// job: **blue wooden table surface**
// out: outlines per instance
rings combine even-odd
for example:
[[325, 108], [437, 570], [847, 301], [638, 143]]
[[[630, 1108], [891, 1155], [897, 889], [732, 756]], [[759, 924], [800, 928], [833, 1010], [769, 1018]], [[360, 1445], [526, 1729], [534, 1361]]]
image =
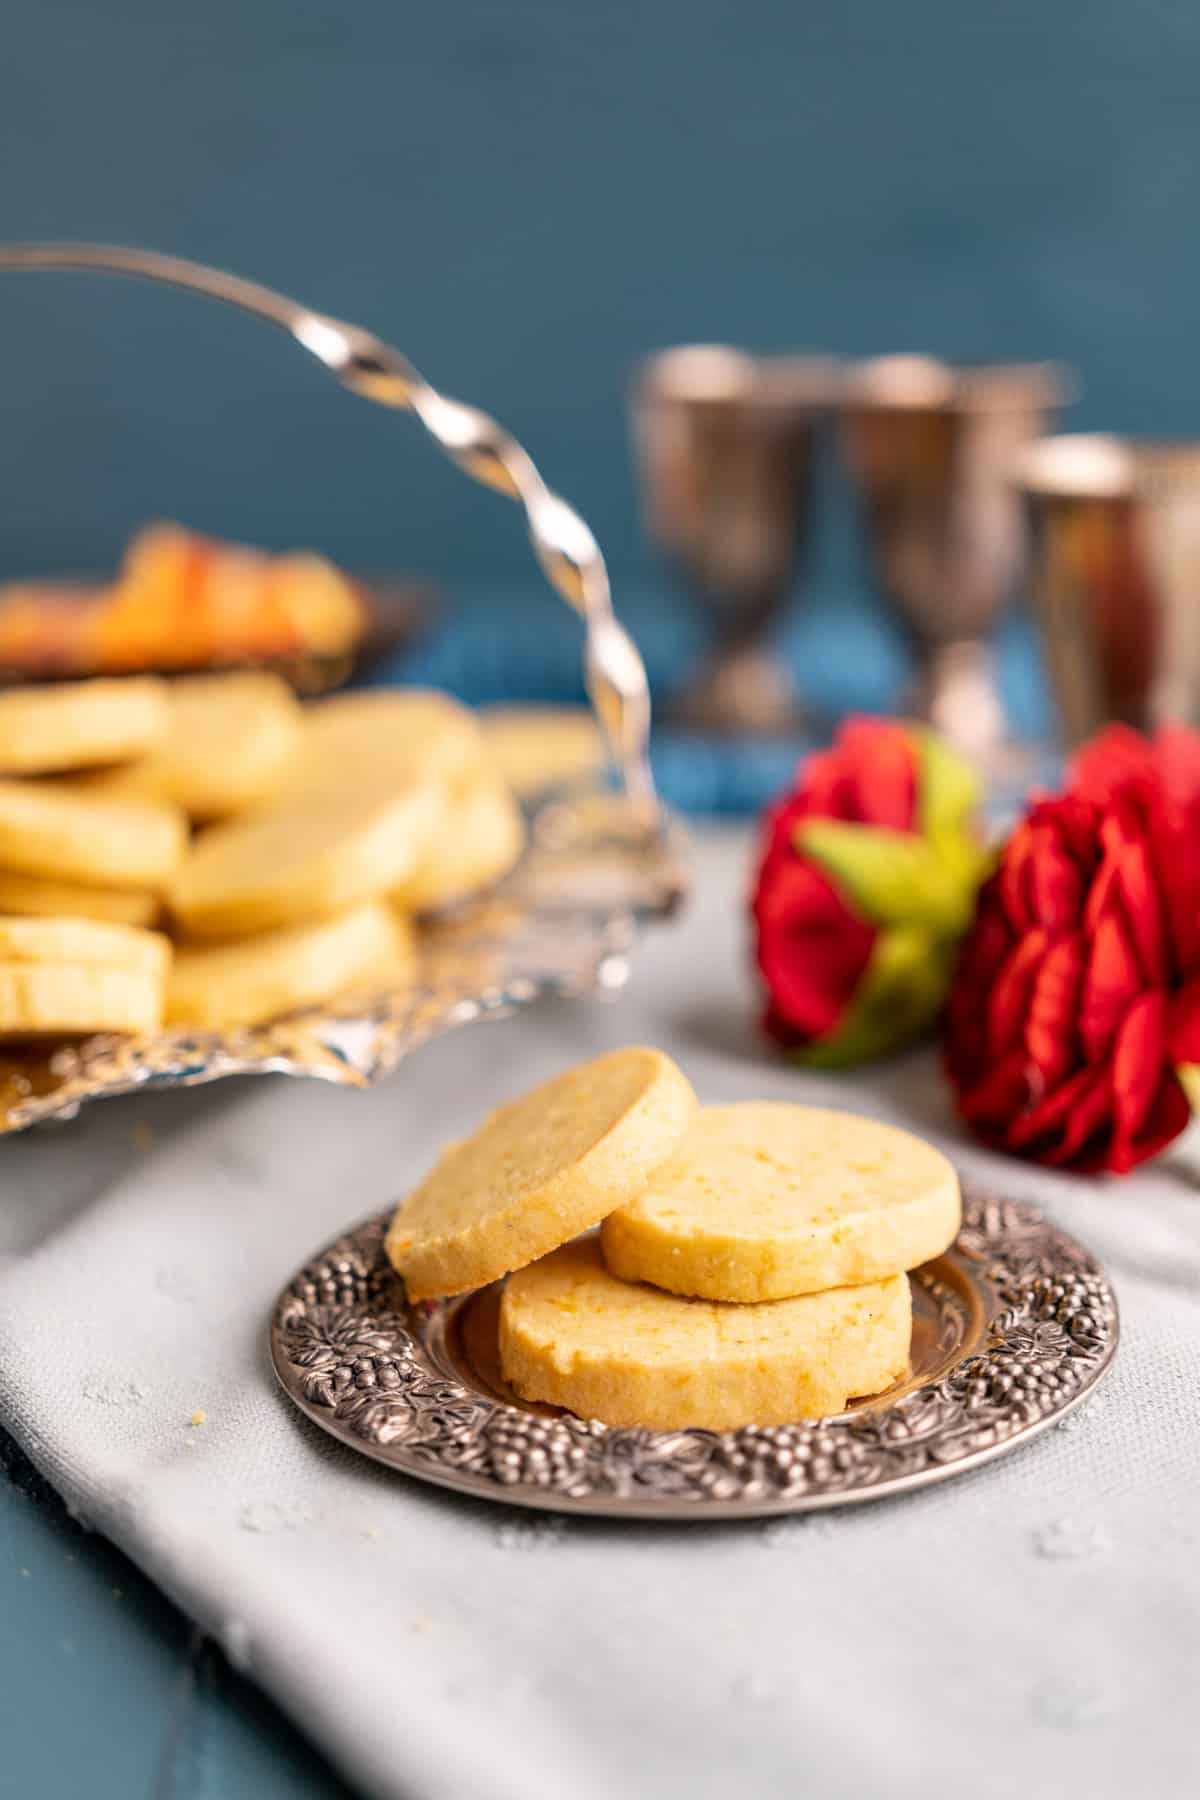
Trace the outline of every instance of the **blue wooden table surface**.
[[0, 1433], [0, 1795], [17, 1800], [57, 1800], [86, 1795], [95, 1800], [326, 1800], [352, 1792], [257, 1689], [232, 1669], [223, 1655], [112, 1546], [74, 1521], [6, 1434]]

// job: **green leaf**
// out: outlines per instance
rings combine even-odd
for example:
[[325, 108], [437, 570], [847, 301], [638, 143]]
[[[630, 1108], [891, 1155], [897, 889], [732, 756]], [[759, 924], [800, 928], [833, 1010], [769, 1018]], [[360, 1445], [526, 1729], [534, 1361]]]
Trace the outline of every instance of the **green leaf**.
[[965, 833], [981, 802], [981, 782], [976, 768], [936, 733], [923, 726], [911, 726], [910, 730], [918, 756], [918, 817], [921, 830], [937, 840]]
[[917, 924], [947, 935], [959, 935], [970, 921], [981, 864], [979, 850], [967, 843], [953, 853], [917, 834], [816, 818], [801, 821], [794, 832], [793, 845], [834, 879], [857, 912], [867, 921], [883, 925]]
[[1200, 1111], [1200, 1065], [1192, 1064], [1179, 1064], [1175, 1071], [1193, 1112]]
[[916, 926], [900, 926], [879, 935], [853, 1003], [837, 1029], [821, 1040], [796, 1051], [796, 1058], [807, 1066], [832, 1068], [848, 1067], [898, 1049], [931, 1027], [942, 1008], [953, 966], [954, 946]]

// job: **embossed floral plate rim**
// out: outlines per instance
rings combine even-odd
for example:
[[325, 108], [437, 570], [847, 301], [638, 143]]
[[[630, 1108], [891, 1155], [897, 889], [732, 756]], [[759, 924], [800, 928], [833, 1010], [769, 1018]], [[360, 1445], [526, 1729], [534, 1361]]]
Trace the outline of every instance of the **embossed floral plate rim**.
[[602, 1517], [679, 1522], [775, 1516], [867, 1501], [932, 1484], [1005, 1455], [1063, 1419], [1085, 1400], [1113, 1362], [1120, 1334], [1116, 1298], [1102, 1268], [1081, 1245], [1030, 1205], [967, 1186], [962, 1231], [948, 1255], [915, 1275], [916, 1299], [932, 1326], [927, 1373], [838, 1417], [724, 1433], [616, 1428], [514, 1403], [467, 1363], [454, 1338], [464, 1299], [410, 1306], [381, 1249], [387, 1215], [375, 1217], [334, 1241], [296, 1274], [276, 1303], [270, 1334], [272, 1364], [286, 1395], [309, 1419], [352, 1450], [421, 1481], [504, 1504]]

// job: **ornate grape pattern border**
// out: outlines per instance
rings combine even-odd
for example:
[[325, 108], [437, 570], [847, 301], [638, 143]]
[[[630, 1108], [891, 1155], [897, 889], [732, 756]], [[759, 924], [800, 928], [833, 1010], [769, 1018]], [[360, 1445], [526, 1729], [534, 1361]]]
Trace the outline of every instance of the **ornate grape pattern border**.
[[[431, 1480], [506, 1501], [583, 1511], [681, 1515], [804, 1509], [922, 1483], [986, 1458], [1049, 1423], [1079, 1401], [1109, 1365], [1116, 1348], [1119, 1318], [1111, 1288], [1095, 1260], [1032, 1207], [969, 1189], [955, 1252], [977, 1289], [992, 1299], [982, 1344], [942, 1376], [887, 1405], [826, 1419], [725, 1433], [618, 1428], [573, 1418], [537, 1416], [466, 1386], [428, 1347], [432, 1336], [396, 1310], [396, 1282], [382, 1249], [386, 1218], [376, 1218], [338, 1240], [299, 1273], [278, 1302], [271, 1335], [275, 1366], [286, 1392], [319, 1424], [377, 1459]], [[938, 1308], [958, 1303], [935, 1282], [929, 1289]]]

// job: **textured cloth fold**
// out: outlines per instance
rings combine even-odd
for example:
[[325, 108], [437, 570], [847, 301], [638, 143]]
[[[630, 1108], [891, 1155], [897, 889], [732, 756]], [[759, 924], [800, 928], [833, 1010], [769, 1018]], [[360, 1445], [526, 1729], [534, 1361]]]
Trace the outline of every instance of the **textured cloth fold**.
[[[1141, 1788], [1162, 1798], [1190, 1793], [1195, 1771], [1194, 1696], [1200, 1676], [1200, 1199], [1191, 1146], [1119, 1183], [1052, 1175], [987, 1155], [959, 1137], [932, 1052], [922, 1051], [850, 1078], [801, 1074], [758, 1044], [743, 921], [750, 843], [743, 835], [700, 842], [696, 900], [680, 922], [643, 942], [629, 990], [617, 1000], [550, 1004], [510, 1021], [462, 1031], [420, 1052], [387, 1084], [366, 1094], [291, 1081], [250, 1081], [102, 1105], [70, 1125], [0, 1144], [0, 1418], [69, 1501], [217, 1637], [368, 1793], [398, 1800], [704, 1799], [732, 1794], [924, 1800], [931, 1782], [987, 1800], [1085, 1790], [1095, 1800]], [[1114, 1373], [1077, 1417], [993, 1466], [906, 1498], [795, 1520], [693, 1527], [559, 1520], [454, 1497], [383, 1470], [339, 1448], [298, 1416], [275, 1387], [265, 1348], [273, 1297], [301, 1260], [351, 1222], [389, 1203], [486, 1107], [575, 1059], [639, 1040], [676, 1054], [704, 1099], [794, 1098], [874, 1112], [935, 1137], [973, 1176], [1040, 1203], [1105, 1261], [1123, 1310], [1123, 1345]]]

